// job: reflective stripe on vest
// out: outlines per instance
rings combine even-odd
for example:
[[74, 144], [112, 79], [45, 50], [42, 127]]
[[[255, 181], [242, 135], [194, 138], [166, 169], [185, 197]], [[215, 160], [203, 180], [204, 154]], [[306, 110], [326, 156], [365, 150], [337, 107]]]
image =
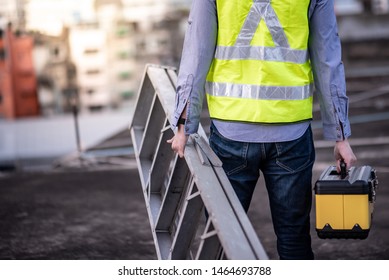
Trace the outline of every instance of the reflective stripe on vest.
[[306, 99], [312, 96], [313, 90], [312, 85], [298, 86], [292, 87], [270, 86], [249, 85], [228, 83], [206, 82], [206, 90], [209, 95], [216, 96], [221, 96], [239, 98], [255, 99], [272, 100], [301, 100]]
[[[278, 16], [290, 17], [290, 13], [296, 4], [289, 1], [275, 0], [253, 0], [249, 1], [235, 0], [217, 0], [219, 28], [225, 28], [218, 35], [218, 44], [216, 48], [214, 60], [207, 78], [206, 89], [209, 104], [211, 117], [221, 119], [264, 123], [284, 123], [300, 121], [311, 118], [312, 114], [312, 95], [313, 89], [311, 72], [307, 48], [308, 28], [307, 19], [300, 20], [298, 31], [307, 32], [293, 37], [296, 46], [295, 37], [303, 40], [297, 42], [298, 48], [291, 48], [287, 35], [280, 21]], [[266, 26], [274, 46], [264, 45], [253, 45], [254, 38], [258, 32], [263, 32], [264, 24], [260, 25], [262, 21]], [[299, 0], [300, 16], [307, 11], [310, 0]], [[247, 8], [244, 21], [239, 24], [236, 18], [242, 18], [235, 15], [236, 10], [240, 12]], [[279, 16], [270, 2], [278, 5]], [[286, 23], [294, 19], [281, 17]], [[255, 112], [256, 110], [262, 110], [272, 115]], [[233, 43], [230, 43], [233, 35], [229, 34], [237, 34]], [[241, 101], [246, 99], [254, 101], [255, 105], [249, 102]], [[290, 9], [283, 13], [284, 5]], [[229, 20], [235, 16], [233, 24]], [[268, 101], [282, 101], [282, 105], [278, 102], [269, 102]], [[227, 32], [228, 28], [232, 28], [231, 32]], [[238, 26], [239, 30], [232, 30]], [[264, 106], [273, 106], [273, 108], [268, 108]], [[252, 111], [249, 115], [246, 111]]]
[[302, 64], [308, 61], [308, 52], [305, 50], [297, 50], [279, 47], [279, 48], [264, 47], [258, 46], [217, 46], [215, 53], [215, 58], [220, 60], [237, 59], [244, 59], [263, 60], [270, 61], [291, 62], [298, 63]]

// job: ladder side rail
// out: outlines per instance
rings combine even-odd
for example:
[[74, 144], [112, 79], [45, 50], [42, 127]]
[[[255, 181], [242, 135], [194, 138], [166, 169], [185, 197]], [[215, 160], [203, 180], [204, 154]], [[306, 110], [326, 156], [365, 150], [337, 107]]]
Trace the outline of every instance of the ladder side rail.
[[170, 79], [175, 89], [177, 88], [177, 81], [178, 79], [176, 71], [174, 68], [169, 68], [171, 69], [167, 69], [167, 72]]
[[248, 240], [256, 254], [259, 259], [266, 259], [268, 258], [267, 254], [259, 240], [256, 233], [251, 224], [246, 213], [242, 207], [236, 194], [230, 186], [230, 183], [222, 167], [222, 164], [220, 160], [213, 151], [206, 143], [205, 139], [196, 135], [194, 137], [195, 141], [202, 152], [202, 153], [207, 155], [210, 160], [211, 164], [216, 175], [221, 183], [221, 186], [233, 210], [239, 218], [238, 220], [243, 228]]
[[[225, 187], [228, 185], [223, 183], [221, 185], [226, 196], [229, 201], [232, 208], [238, 218], [240, 224], [244, 231], [248, 241], [255, 252], [258, 259], [268, 259], [268, 256], [253, 227], [246, 213], [239, 202], [238, 197], [231, 187]], [[229, 182], [227, 177], [224, 171], [221, 167], [214, 167], [215, 172], [219, 178], [223, 182]]]
[[162, 105], [165, 111], [168, 120], [170, 120], [173, 114], [174, 107], [175, 101], [175, 87], [172, 83], [172, 80], [167, 73], [167, 69], [157, 66], [149, 65], [148, 70], [147, 68], [147, 73], [155, 89], [156, 94], [157, 94]]

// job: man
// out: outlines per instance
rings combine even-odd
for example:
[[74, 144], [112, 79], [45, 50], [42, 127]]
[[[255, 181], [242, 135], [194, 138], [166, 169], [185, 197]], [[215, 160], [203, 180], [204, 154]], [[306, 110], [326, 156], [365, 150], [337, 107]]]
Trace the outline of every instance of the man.
[[312, 167], [315, 157], [311, 128], [313, 86], [320, 103], [323, 126], [324, 138], [334, 141], [334, 154], [338, 168], [342, 158], [350, 168], [354, 163], [356, 158], [347, 140], [351, 133], [348, 117], [348, 100], [346, 96], [344, 71], [341, 59], [341, 49], [332, 0], [193, 0], [184, 45], [178, 80], [176, 107], [171, 125], [178, 126], [177, 134], [169, 141], [174, 149], [182, 158], [188, 136], [198, 130], [201, 109], [205, 91], [212, 121], [211, 126], [210, 145], [223, 162], [223, 167], [243, 207], [247, 212], [261, 170], [264, 176], [268, 192], [274, 229], [277, 236], [277, 249], [281, 259], [313, 259], [314, 255], [311, 248], [310, 225]]

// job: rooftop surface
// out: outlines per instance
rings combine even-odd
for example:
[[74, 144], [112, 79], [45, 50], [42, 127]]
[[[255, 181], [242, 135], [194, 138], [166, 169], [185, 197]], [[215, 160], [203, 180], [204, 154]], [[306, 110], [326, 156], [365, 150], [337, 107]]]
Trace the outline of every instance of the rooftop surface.
[[[130, 150], [131, 140], [127, 129], [131, 116], [127, 112], [121, 115], [104, 116], [96, 117], [97, 121], [89, 126], [81, 125], [81, 136], [90, 135], [91, 146], [85, 153], [86, 158], [81, 162], [72, 146], [73, 155], [56, 161], [57, 165], [53, 168], [53, 161], [47, 161], [43, 164], [44, 168], [32, 168], [37, 165], [33, 158], [22, 167], [11, 172], [0, 171], [0, 259], [155, 259], [156, 255], [136, 165]], [[314, 229], [315, 215], [315, 206], [312, 210], [312, 242], [316, 258], [330, 260], [389, 259], [389, 190], [387, 186], [389, 181], [389, 89], [386, 79], [370, 79], [364, 80], [356, 77], [351, 81], [349, 94], [350, 106], [349, 114], [352, 127], [351, 145], [358, 159], [357, 166], [370, 165], [377, 170], [379, 186], [371, 230], [366, 240], [323, 240], [318, 238]], [[260, 178], [248, 215], [270, 258], [277, 259], [275, 236], [273, 232], [266, 191]], [[314, 168], [313, 184], [327, 167], [334, 164], [333, 157], [333, 143], [322, 140], [318, 108], [316, 107], [312, 124], [316, 150], [316, 161]], [[34, 137], [42, 133], [52, 139], [62, 139], [63, 147], [67, 145], [66, 141], [74, 141], [74, 136], [62, 132], [59, 138], [54, 124], [51, 129], [40, 125], [34, 126], [38, 121], [20, 122], [16, 121], [12, 124], [6, 123], [8, 135], [22, 126]], [[18, 138], [19, 147], [33, 152], [35, 146], [44, 149], [56, 149], [57, 142], [44, 141], [45, 145], [27, 146], [32, 141], [27, 137]], [[12, 141], [0, 146], [0, 151], [10, 151], [3, 148]], [[70, 130], [72, 118], [66, 121]]]

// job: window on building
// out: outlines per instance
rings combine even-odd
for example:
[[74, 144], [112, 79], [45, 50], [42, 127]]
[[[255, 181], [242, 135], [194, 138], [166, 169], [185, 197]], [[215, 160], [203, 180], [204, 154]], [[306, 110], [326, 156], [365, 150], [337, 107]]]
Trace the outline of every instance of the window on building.
[[53, 47], [52, 50], [52, 54], [54, 57], [58, 57], [60, 52], [58, 47], [56, 46], [57, 47]]
[[35, 91], [31, 89], [24, 89], [26, 90], [22, 90], [20, 93], [20, 96], [23, 98], [30, 98], [35, 96]]
[[163, 47], [167, 47], [169, 42], [167, 41], [169, 40], [163, 39], [159, 39], [158, 42], [159, 46], [165, 48]]
[[4, 48], [1, 48], [0, 51], [0, 60], [5, 60], [6, 56], [6, 52]]
[[131, 78], [131, 74], [130, 71], [123, 71], [118, 74], [118, 78], [121, 80], [129, 80]]
[[137, 42], [137, 49], [141, 51], [145, 51], [146, 46], [146, 42], [143, 40], [139, 40], [141, 41]]
[[138, 32], [139, 30], [139, 23], [137, 22], [133, 22], [129, 24], [132, 26], [132, 30], [135, 32]]
[[3, 98], [2, 92], [0, 90], [0, 104], [2, 104]]
[[100, 74], [101, 71], [98, 69], [90, 69], [86, 71], [86, 74], [89, 75], [95, 75]]
[[125, 37], [129, 35], [129, 28], [125, 26], [119, 26], [117, 30], [116, 29], [116, 33], [117, 37]]
[[120, 95], [123, 100], [127, 100], [131, 99], [134, 95], [134, 92], [132, 91], [123, 91], [125, 92], [121, 92]]
[[130, 56], [129, 52], [127, 51], [119, 51], [117, 54], [118, 58], [122, 60], [125, 60], [129, 58]]
[[99, 52], [99, 50], [94, 48], [89, 48], [91, 49], [86, 49], [84, 50], [84, 54], [88, 55], [95, 54]]

